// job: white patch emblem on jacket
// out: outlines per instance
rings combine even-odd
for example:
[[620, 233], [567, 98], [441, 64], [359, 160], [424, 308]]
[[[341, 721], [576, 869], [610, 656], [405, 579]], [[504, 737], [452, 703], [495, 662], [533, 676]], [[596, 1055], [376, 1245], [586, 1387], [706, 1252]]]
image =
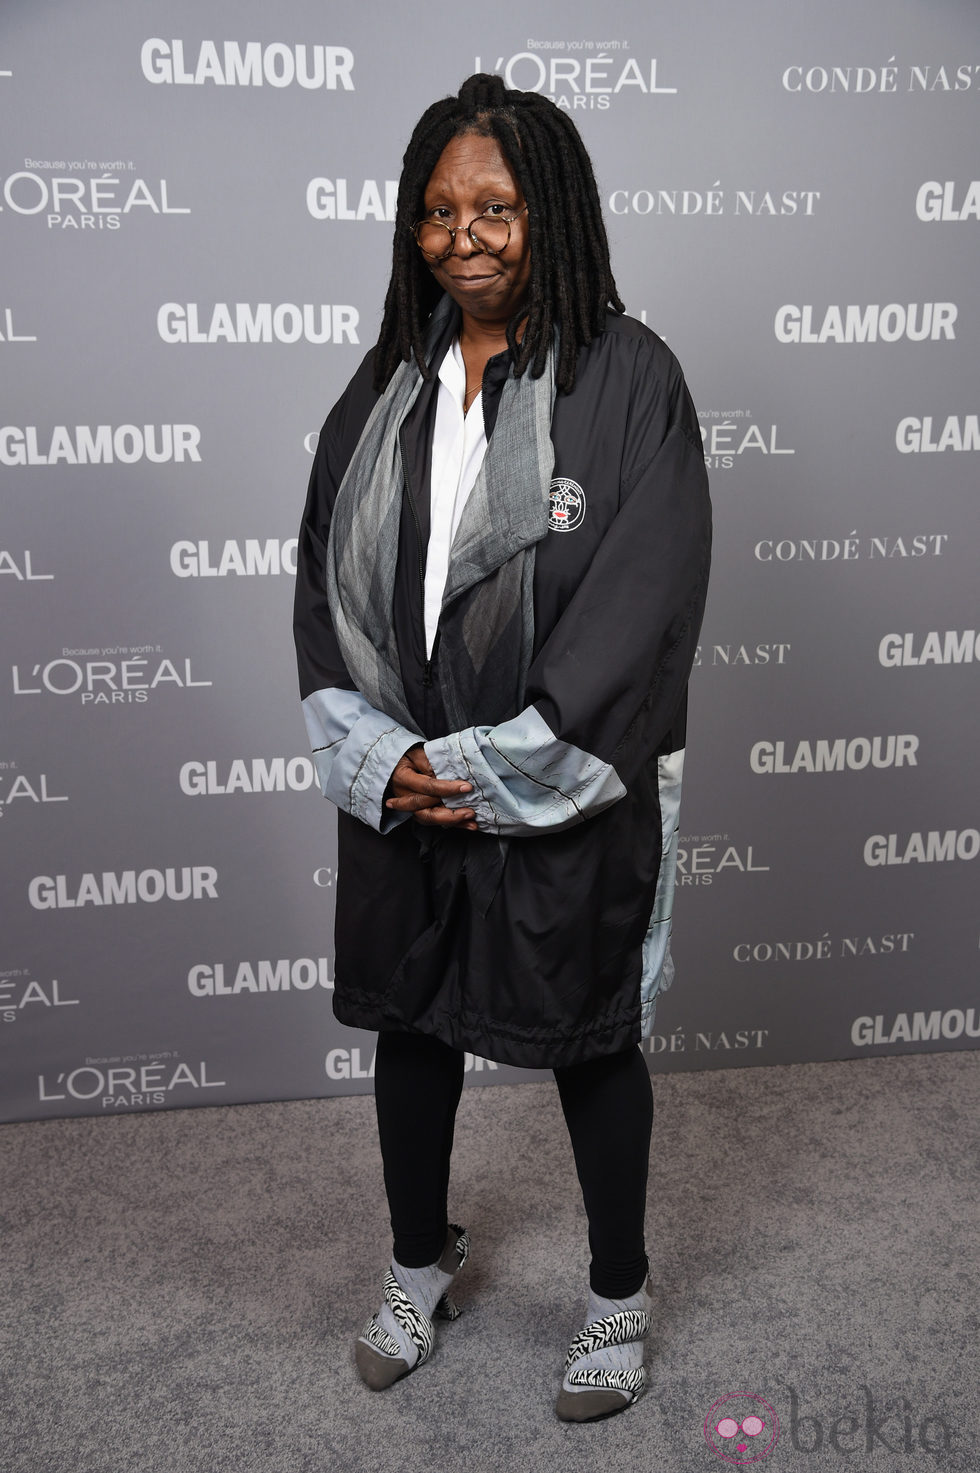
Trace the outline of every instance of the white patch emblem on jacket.
[[573, 530], [579, 527], [584, 519], [586, 507], [586, 498], [581, 486], [573, 480], [559, 476], [550, 483], [549, 529], [553, 531], [564, 532]]

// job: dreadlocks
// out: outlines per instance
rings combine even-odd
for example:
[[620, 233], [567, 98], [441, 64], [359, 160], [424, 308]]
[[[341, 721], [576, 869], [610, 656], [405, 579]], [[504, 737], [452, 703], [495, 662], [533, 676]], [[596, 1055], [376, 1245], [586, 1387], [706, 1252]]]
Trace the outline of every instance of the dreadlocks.
[[[392, 271], [375, 359], [375, 388], [383, 390], [400, 362], [414, 358], [426, 380], [432, 375], [424, 356], [425, 324], [441, 293], [411, 235], [411, 227], [424, 213], [424, 192], [441, 153], [453, 137], [472, 132], [495, 138], [523, 192], [528, 207], [530, 238], [530, 277], [527, 302], [507, 325], [507, 338], [518, 377], [530, 366], [532, 377], [541, 376], [556, 328], [558, 339], [555, 379], [559, 392], [570, 392], [574, 385], [577, 353], [602, 331], [606, 310], [625, 311], [614, 282], [596, 182], [589, 157], [574, 123], [556, 106], [540, 94], [506, 89], [500, 76], [478, 73], [464, 82], [457, 97], [446, 98], [430, 106], [417, 124], [405, 153], [397, 203]], [[516, 335], [522, 321], [525, 325], [520, 343]]]

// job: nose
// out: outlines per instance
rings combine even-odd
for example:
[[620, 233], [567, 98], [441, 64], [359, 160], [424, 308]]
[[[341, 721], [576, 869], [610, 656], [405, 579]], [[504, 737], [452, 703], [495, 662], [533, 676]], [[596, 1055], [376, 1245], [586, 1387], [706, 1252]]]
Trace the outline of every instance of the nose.
[[460, 226], [457, 230], [455, 235], [451, 254], [457, 255], [462, 259], [466, 259], [470, 256], [482, 252], [482, 248], [474, 244], [467, 227]]

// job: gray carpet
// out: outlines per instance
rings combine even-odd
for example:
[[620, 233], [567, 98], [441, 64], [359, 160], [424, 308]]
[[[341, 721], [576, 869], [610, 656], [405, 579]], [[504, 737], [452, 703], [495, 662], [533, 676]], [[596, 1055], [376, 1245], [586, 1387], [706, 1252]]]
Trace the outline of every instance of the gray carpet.
[[[370, 1393], [355, 1380], [351, 1336], [378, 1301], [377, 1285], [389, 1250], [370, 1097], [190, 1110], [5, 1126], [0, 1133], [0, 1282], [2, 1286], [2, 1473], [320, 1473], [320, 1469], [447, 1473], [462, 1469], [704, 1471], [732, 1466], [707, 1446], [703, 1425], [711, 1405], [740, 1392], [765, 1399], [780, 1417], [777, 1444], [754, 1468], [768, 1469], [963, 1470], [978, 1469], [978, 1317], [980, 1053], [957, 1053], [677, 1075], [658, 1079], [648, 1225], [656, 1295], [648, 1396], [623, 1415], [595, 1425], [566, 1427], [552, 1413], [564, 1350], [582, 1311], [586, 1273], [585, 1225], [555, 1091], [549, 1083], [467, 1090], [459, 1113], [452, 1210], [471, 1230], [473, 1256], [457, 1283], [464, 1317], [439, 1329], [433, 1360], [383, 1395]], [[744, 1396], [724, 1410], [759, 1408]]]

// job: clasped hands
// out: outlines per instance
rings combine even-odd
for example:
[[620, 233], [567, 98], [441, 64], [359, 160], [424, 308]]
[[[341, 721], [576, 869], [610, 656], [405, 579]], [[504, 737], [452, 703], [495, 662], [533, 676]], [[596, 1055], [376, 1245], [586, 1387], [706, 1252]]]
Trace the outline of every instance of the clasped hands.
[[411, 814], [418, 823], [429, 826], [477, 831], [474, 809], [465, 807], [449, 809], [444, 803], [447, 798], [459, 796], [472, 791], [472, 784], [458, 780], [441, 780], [436, 777], [422, 745], [418, 744], [410, 749], [397, 763], [389, 782], [384, 805], [389, 810]]

